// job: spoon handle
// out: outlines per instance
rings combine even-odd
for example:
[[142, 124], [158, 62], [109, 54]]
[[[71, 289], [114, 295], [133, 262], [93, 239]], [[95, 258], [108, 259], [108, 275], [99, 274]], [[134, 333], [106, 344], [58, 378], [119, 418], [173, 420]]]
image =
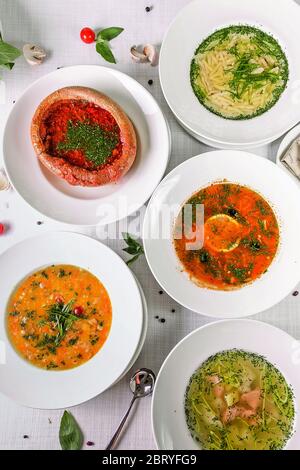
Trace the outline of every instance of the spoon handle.
[[114, 448], [117, 441], [126, 422], [131, 410], [134, 403], [137, 398], [138, 397], [134, 396], [127, 411], [119, 425], [119, 426], [105, 450], [110, 450]]

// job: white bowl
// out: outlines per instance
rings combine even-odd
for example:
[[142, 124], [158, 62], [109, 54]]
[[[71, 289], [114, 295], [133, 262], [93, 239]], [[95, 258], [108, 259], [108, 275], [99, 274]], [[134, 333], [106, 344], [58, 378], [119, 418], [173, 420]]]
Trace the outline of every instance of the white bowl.
[[281, 142], [277, 152], [276, 161], [277, 165], [284, 171], [299, 185], [300, 185], [300, 181], [296, 176], [291, 173], [281, 161], [280, 159], [285, 152], [286, 152], [293, 142], [294, 140], [300, 136], [300, 124], [299, 124], [289, 131], [282, 141]]
[[[121, 378], [138, 353], [143, 336], [144, 315], [141, 295], [133, 274], [119, 256], [106, 246], [95, 240], [85, 236], [68, 232], [54, 232], [25, 240], [15, 245], [0, 256], [0, 309], [2, 313], [0, 324], [0, 340], [4, 343], [6, 354], [6, 362], [0, 365], [0, 392], [26, 406], [49, 409], [64, 408], [76, 405], [92, 398], [101, 393]], [[16, 285], [29, 274], [43, 267], [52, 264], [72, 264], [91, 271], [103, 284], [107, 290], [112, 304], [112, 326], [108, 337], [103, 346], [95, 356], [81, 366], [72, 369], [60, 371], [48, 371], [34, 366], [20, 356], [13, 347], [7, 335], [5, 314], [9, 298]]]
[[[299, 187], [288, 175], [267, 159], [243, 151], [223, 150], [202, 154], [184, 162], [168, 174], [154, 192], [146, 211], [143, 230], [144, 247], [147, 260], [154, 276], [167, 293], [183, 306], [201, 314], [217, 318], [228, 318], [248, 316], [267, 309], [278, 303], [296, 286], [300, 279], [300, 264], [299, 233], [300, 221], [299, 200], [300, 194]], [[174, 210], [169, 220], [164, 212], [166, 208], [178, 208], [196, 191], [218, 180], [222, 179], [248, 186], [261, 194], [274, 208], [280, 227], [280, 245], [276, 256], [266, 273], [252, 283], [234, 291], [221, 291], [202, 288], [193, 283], [183, 271], [173, 246], [173, 238]], [[161, 219], [165, 220], [163, 237], [160, 233]]]
[[[300, 7], [292, 0], [228, 0], [220, 2], [219, 0], [195, 0], [187, 5], [178, 15], [172, 23], [163, 41], [160, 56], [160, 75], [161, 85], [166, 99], [171, 109], [177, 118], [190, 132], [195, 134], [199, 140], [203, 138], [216, 143], [217, 147], [239, 146], [246, 147], [258, 146], [272, 141], [279, 137], [296, 124], [300, 118], [300, 109], [298, 95], [300, 75], [300, 56], [298, 51], [300, 40]], [[255, 26], [274, 36], [279, 42], [286, 53], [289, 63], [290, 79], [287, 87], [277, 103], [267, 112], [262, 115], [252, 119], [243, 121], [226, 120], [213, 114], [200, 104], [193, 92], [190, 82], [190, 64], [197, 46], [207, 37], [216, 30], [234, 24], [247, 24]]]
[[[58, 221], [75, 225], [105, 225], [122, 219], [138, 210], [149, 198], [163, 176], [167, 165], [170, 153], [170, 135], [168, 125], [156, 101], [146, 89], [132, 78], [114, 69], [99, 66], [83, 65], [63, 68], [44, 76], [30, 86], [16, 102], [8, 118], [4, 132], [3, 149], [5, 167], [12, 185], [28, 204], [43, 214]], [[93, 188], [72, 186], [52, 174], [40, 164], [34, 152], [30, 138], [30, 126], [33, 115], [40, 102], [53, 91], [71, 85], [85, 86], [96, 89], [108, 95], [121, 106], [133, 122], [138, 137], [138, 150], [136, 159], [132, 168], [119, 183]]]
[[152, 401], [152, 421], [153, 431], [157, 446], [161, 450], [195, 450], [199, 448], [192, 438], [186, 425], [184, 407], [184, 400], [186, 388], [193, 373], [207, 358], [219, 352], [236, 348], [241, 349], [264, 356], [272, 364], [277, 367], [293, 390], [296, 415], [294, 426], [294, 433], [285, 448], [289, 450], [299, 450], [300, 428], [299, 412], [300, 394], [300, 376], [299, 343], [285, 332], [268, 324], [251, 320], [228, 320], [208, 324], [194, 331], [177, 344], [168, 356], [162, 366], [158, 375]]
[[148, 310], [147, 301], [143, 290], [140, 283], [135, 275], [134, 276], [135, 280], [138, 286], [140, 292], [143, 308], [143, 324], [141, 336], [140, 341], [137, 348], [133, 358], [129, 364], [127, 368], [122, 374], [116, 381], [115, 383], [119, 382], [130, 370], [134, 365], [136, 361], [137, 361], [142, 350], [146, 339], [148, 327]]

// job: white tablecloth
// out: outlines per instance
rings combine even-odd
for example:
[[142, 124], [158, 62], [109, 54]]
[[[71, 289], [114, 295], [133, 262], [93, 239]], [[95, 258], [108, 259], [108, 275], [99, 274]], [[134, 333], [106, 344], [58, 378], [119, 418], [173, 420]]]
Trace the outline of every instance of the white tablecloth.
[[[115, 25], [124, 27], [125, 31], [119, 39], [114, 41], [114, 52], [118, 60], [116, 68], [135, 78], [153, 94], [166, 114], [172, 131], [172, 153], [167, 172], [186, 159], [209, 150], [184, 132], [168, 109], [160, 88], [157, 67], [132, 63], [129, 53], [130, 45], [149, 43], [160, 45], [167, 27], [179, 10], [187, 4], [188, 0], [109, 0], [2, 0], [0, 4], [0, 15], [6, 40], [18, 46], [27, 41], [43, 45], [49, 53], [46, 63], [37, 68], [29, 67], [21, 57], [13, 70], [2, 74], [6, 85], [6, 104], [0, 104], [0, 130], [2, 130], [7, 112], [24, 89], [36, 79], [58, 67], [79, 64], [103, 64], [101, 57], [96, 54], [94, 47], [83, 44], [79, 38], [79, 32], [84, 25], [99, 28]], [[151, 274], [145, 260], [141, 259], [132, 267], [143, 287], [149, 306], [149, 328], [144, 348], [133, 370], [141, 366], [150, 367], [157, 373], [167, 354], [179, 340], [194, 329], [210, 321], [179, 306], [165, 294], [159, 295], [160, 288]], [[0, 449], [59, 449], [58, 433], [61, 411], [31, 410], [18, 405], [4, 397], [0, 396]], [[95, 447], [84, 447], [91, 449], [101, 449], [105, 447], [115, 429], [131, 398], [128, 386], [129, 373], [123, 380], [108, 391], [87, 403], [72, 409], [85, 435], [85, 441], [95, 441]], [[72, 231], [72, 227], [50, 221], [30, 208], [13, 192], [0, 193], [0, 221], [6, 222], [10, 229], [5, 236], [0, 237], [0, 252], [25, 237], [55, 229]], [[155, 445], [151, 431], [150, 410], [151, 398], [140, 401], [119, 445], [119, 449], [154, 449]], [[300, 298], [291, 295], [277, 306], [255, 317], [279, 327], [300, 339]], [[257, 149], [253, 152], [274, 161], [278, 145], [276, 141], [271, 145]], [[125, 258], [120, 241], [109, 241], [109, 245]], [[81, 231], [96, 237], [94, 228]], [[162, 323], [155, 319], [157, 315], [167, 321]], [[147, 5], [154, 7], [148, 14], [145, 10]], [[153, 86], [147, 85], [148, 79], [153, 79]], [[39, 220], [45, 223], [37, 226]], [[24, 434], [30, 438], [24, 439]]]

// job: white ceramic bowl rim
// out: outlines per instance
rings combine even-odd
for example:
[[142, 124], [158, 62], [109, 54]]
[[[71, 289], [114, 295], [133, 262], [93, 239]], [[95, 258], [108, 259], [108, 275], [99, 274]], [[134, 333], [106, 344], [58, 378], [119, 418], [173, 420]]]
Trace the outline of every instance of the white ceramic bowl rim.
[[[167, 102], [176, 117], [190, 132], [203, 137], [213, 144], [224, 145], [258, 146], [276, 139], [297, 123], [300, 118], [300, 109], [297, 97], [297, 89], [300, 78], [300, 57], [298, 53], [298, 45], [300, 41], [300, 31], [298, 27], [300, 19], [300, 7], [292, 0], [242, 0], [227, 0], [223, 2], [216, 0], [211, 0], [208, 7], [207, 0], [195, 0], [185, 6], [171, 24], [164, 38], [161, 50], [159, 71], [162, 89]], [[199, 44], [214, 31], [233, 24], [249, 24], [264, 30], [275, 37], [283, 48], [288, 58], [290, 71], [290, 79], [287, 87], [277, 103], [267, 112], [253, 119], [241, 121], [225, 120], [215, 115], [202, 106], [194, 94], [190, 82], [190, 65], [194, 52]]]
[[[167, 175], [155, 191], [148, 205], [144, 221], [143, 236], [146, 258], [154, 276], [166, 292], [180, 304], [193, 311], [216, 318], [236, 318], [255, 314], [271, 307], [283, 299], [299, 283], [300, 273], [300, 256], [298, 236], [300, 217], [298, 205], [300, 193], [299, 188], [288, 176], [273, 163], [266, 159], [253, 154], [240, 151], [223, 150], [204, 153], [192, 158], [178, 166]], [[180, 207], [193, 193], [210, 184], [224, 179], [247, 186], [261, 194], [273, 206], [280, 225], [280, 245], [277, 255], [270, 266], [268, 272], [252, 283], [234, 291], [219, 291], [201, 288], [192, 282], [183, 272], [172, 243], [174, 216], [164, 226], [164, 237], [161, 237], [160, 222], [164, 218], [165, 207]]]
[[[144, 320], [143, 307], [140, 291], [132, 273], [121, 258], [109, 248], [98, 241], [89, 237], [69, 232], [52, 232], [35, 237], [23, 240], [10, 248], [0, 256], [0, 309], [2, 316], [0, 323], [0, 339], [4, 342], [6, 353], [6, 362], [0, 365], [0, 392], [25, 406], [50, 409], [70, 407], [91, 399], [108, 388], [120, 378], [128, 367], [135, 355], [141, 340]], [[79, 266], [92, 272], [104, 285], [111, 299], [113, 316], [111, 329], [107, 339], [103, 346], [95, 356], [79, 367], [62, 371], [49, 371], [33, 366], [16, 352], [9, 339], [6, 329], [6, 309], [9, 298], [16, 285], [29, 274], [41, 268], [54, 264], [70, 264]]]
[[295, 410], [294, 433], [285, 448], [289, 450], [299, 450], [300, 425], [299, 412], [300, 388], [299, 359], [297, 363], [295, 352], [299, 346], [295, 339], [280, 329], [260, 321], [242, 319], [237, 320], [225, 320], [209, 323], [193, 331], [176, 344], [165, 360], [158, 374], [153, 395], [151, 412], [153, 433], [158, 450], [200, 450], [191, 436], [186, 424], [184, 409], [184, 399], [186, 388], [193, 373], [209, 357], [221, 351], [236, 349], [243, 350], [261, 355], [276, 367], [284, 376], [287, 382], [293, 388]]
[[[117, 221], [137, 211], [149, 198], [163, 176], [169, 159], [171, 146], [170, 132], [167, 121], [153, 96], [138, 82], [124, 73], [107, 67], [92, 65], [79, 65], [58, 69], [42, 77], [28, 87], [14, 105], [7, 119], [4, 131], [3, 144], [4, 165], [13, 187], [28, 204], [39, 212], [50, 218], [67, 224], [87, 226], [92, 225], [106, 225]], [[116, 101], [125, 111], [135, 126], [138, 142], [137, 157], [132, 167], [119, 183], [93, 188], [73, 186], [55, 176], [39, 164], [30, 140], [30, 125], [35, 110], [42, 100], [52, 92], [60, 88], [73, 85], [89, 87], [100, 90]]]

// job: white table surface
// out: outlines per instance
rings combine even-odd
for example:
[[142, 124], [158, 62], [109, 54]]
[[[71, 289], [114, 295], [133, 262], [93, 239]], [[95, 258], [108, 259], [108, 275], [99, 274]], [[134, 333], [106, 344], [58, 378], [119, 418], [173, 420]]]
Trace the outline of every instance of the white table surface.
[[[166, 114], [171, 128], [173, 149], [167, 172], [186, 159], [209, 150], [206, 146], [198, 142], [184, 132], [168, 109], [160, 88], [157, 67], [132, 63], [128, 49], [134, 44], [152, 43], [159, 45], [168, 25], [177, 13], [189, 0], [13, 0], [1, 0], [0, 13], [5, 39], [19, 47], [25, 42], [37, 43], [45, 47], [49, 55], [45, 63], [37, 68], [30, 67], [21, 57], [12, 71], [2, 73], [6, 86], [6, 104], [0, 104], [0, 132], [8, 112], [24, 89], [36, 79], [58, 67], [79, 64], [105, 64], [92, 46], [83, 45], [78, 36], [82, 27], [102, 28], [114, 25], [125, 27], [125, 31], [113, 44], [118, 63], [112, 66], [135, 78], [153, 94]], [[141, 259], [131, 267], [142, 284], [148, 302], [149, 314], [149, 328], [144, 348], [132, 371], [141, 366], [150, 367], [157, 373], [163, 360], [176, 343], [187, 334], [210, 320], [182, 308], [164, 293], [159, 295], [160, 288], [151, 274], [145, 260]], [[22, 407], [0, 395], [0, 449], [59, 449], [58, 432], [62, 411], [33, 410]], [[96, 446], [85, 449], [103, 449], [114, 431], [130, 400], [128, 385], [129, 373], [123, 380], [100, 396], [71, 410], [85, 434], [85, 441], [94, 441]], [[0, 252], [26, 237], [51, 230], [76, 230], [97, 237], [95, 228], [82, 230], [48, 220], [27, 206], [15, 192], [0, 193], [0, 221], [5, 222], [10, 229], [0, 239]], [[119, 445], [119, 449], [154, 449], [155, 445], [151, 431], [150, 406], [151, 398], [140, 401]], [[291, 295], [277, 306], [255, 317], [281, 328], [300, 340], [300, 298]], [[253, 151], [258, 154], [274, 161], [279, 141]], [[121, 241], [108, 241], [109, 245], [125, 258]], [[154, 6], [150, 13], [146, 13], [144, 8], [149, 5]], [[162, 324], [155, 318], [156, 315], [167, 320]], [[153, 86], [147, 85], [148, 79], [153, 79]], [[37, 225], [37, 221], [42, 221], [43, 225]], [[29, 435], [27, 440], [22, 435]]]

